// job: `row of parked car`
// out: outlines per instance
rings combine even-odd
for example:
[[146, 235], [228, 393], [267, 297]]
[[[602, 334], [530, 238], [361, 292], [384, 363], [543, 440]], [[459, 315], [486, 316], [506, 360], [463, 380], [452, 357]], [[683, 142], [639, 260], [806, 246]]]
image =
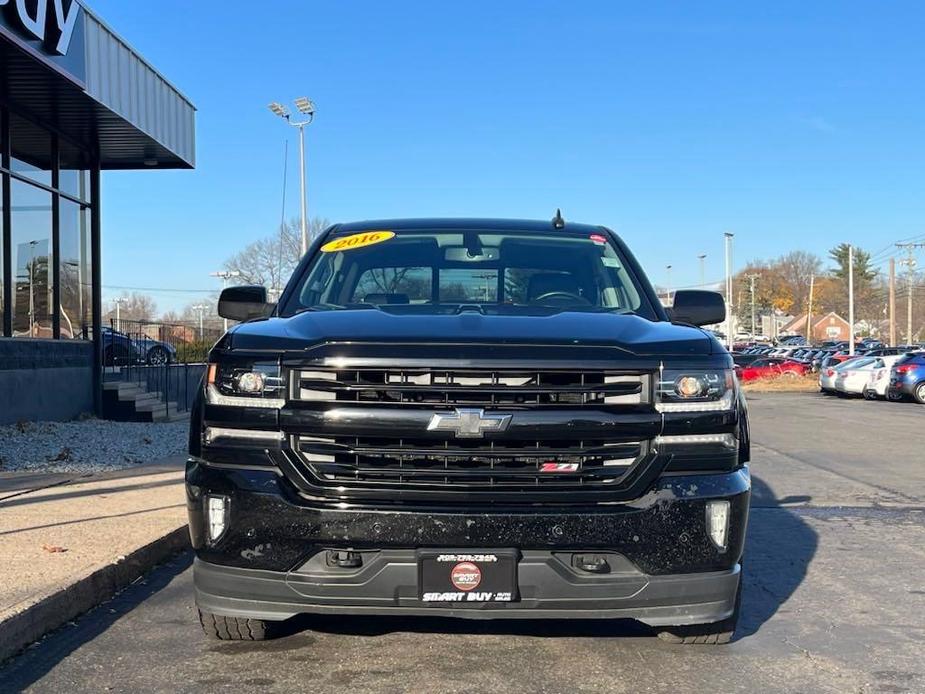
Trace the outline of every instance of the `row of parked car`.
[[874, 340], [866, 340], [856, 344], [853, 356], [847, 342], [835, 342], [814, 346], [805, 344], [753, 345], [732, 353], [740, 381], [745, 382], [762, 378], [787, 377], [793, 378], [818, 373], [821, 392], [863, 396], [869, 399], [882, 398], [896, 400], [911, 398], [925, 405], [925, 348], [921, 345], [906, 345], [888, 347]]

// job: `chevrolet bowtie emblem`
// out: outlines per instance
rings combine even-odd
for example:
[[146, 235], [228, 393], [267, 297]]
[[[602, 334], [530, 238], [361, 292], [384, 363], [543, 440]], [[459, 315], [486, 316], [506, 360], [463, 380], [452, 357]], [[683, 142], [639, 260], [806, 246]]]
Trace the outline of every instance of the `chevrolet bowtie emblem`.
[[512, 414], [486, 414], [482, 408], [455, 408], [455, 413], [437, 413], [433, 415], [427, 427], [428, 431], [437, 431], [452, 432], [458, 438], [482, 438], [485, 432], [498, 432], [506, 430], [512, 418]]

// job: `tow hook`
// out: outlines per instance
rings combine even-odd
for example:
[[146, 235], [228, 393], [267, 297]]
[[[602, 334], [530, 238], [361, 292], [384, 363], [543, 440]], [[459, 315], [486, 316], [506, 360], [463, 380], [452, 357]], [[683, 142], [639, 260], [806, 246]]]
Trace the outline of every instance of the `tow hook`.
[[359, 568], [362, 564], [362, 555], [357, 552], [338, 550], [328, 550], [326, 553], [326, 564], [330, 567], [334, 567], [348, 569]]
[[573, 556], [573, 566], [582, 571], [601, 574], [610, 572], [610, 568], [609, 564], [604, 556], [593, 554], [577, 554]]

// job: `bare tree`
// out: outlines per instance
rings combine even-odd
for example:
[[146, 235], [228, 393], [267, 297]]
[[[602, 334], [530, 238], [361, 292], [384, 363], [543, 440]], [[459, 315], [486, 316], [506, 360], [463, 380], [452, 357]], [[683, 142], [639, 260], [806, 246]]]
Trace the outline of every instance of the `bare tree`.
[[138, 292], [122, 293], [118, 300], [111, 301], [110, 309], [102, 316], [105, 322], [116, 317], [116, 301], [120, 303], [118, 314], [122, 321], [152, 321], [156, 315], [156, 302], [151, 296]]
[[823, 261], [815, 254], [799, 250], [793, 251], [778, 258], [773, 264], [778, 275], [783, 282], [790, 290], [793, 303], [793, 312], [798, 313], [807, 310], [811, 277], [819, 278], [822, 272]]
[[[243, 284], [262, 284], [272, 291], [283, 287], [301, 258], [301, 240], [300, 223], [297, 218], [282, 224], [279, 230], [273, 234], [253, 242], [225, 262], [225, 269], [239, 272], [238, 281]], [[327, 219], [315, 218], [310, 221], [310, 241], [319, 235], [330, 225]]]

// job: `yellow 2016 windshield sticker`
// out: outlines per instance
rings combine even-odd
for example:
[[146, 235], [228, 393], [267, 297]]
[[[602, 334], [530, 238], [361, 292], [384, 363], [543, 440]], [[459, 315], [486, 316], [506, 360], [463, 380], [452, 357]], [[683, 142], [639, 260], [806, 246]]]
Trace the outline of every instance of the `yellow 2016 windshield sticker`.
[[333, 240], [323, 245], [320, 249], [323, 252], [328, 253], [351, 250], [383, 242], [395, 237], [395, 233], [391, 231], [370, 231], [354, 234]]

